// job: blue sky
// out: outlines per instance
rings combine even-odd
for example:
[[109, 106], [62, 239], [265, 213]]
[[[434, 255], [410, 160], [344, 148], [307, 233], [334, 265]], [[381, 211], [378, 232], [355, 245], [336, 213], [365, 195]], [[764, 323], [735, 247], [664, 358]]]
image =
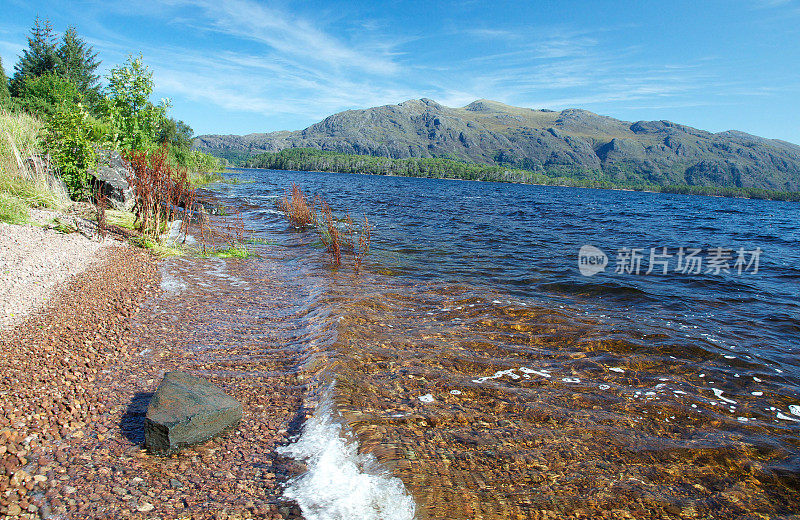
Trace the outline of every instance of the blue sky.
[[169, 97], [173, 104], [172, 115], [189, 123], [197, 133], [242, 133], [301, 129], [337, 111], [401, 102], [411, 98], [429, 97], [449, 106], [462, 106], [481, 97], [521, 106], [556, 109], [578, 107], [629, 121], [667, 119], [712, 131], [736, 129], [800, 144], [800, 0], [568, 1], [491, 2], [464, 0], [458, 2], [394, 1], [389, 2], [210, 0], [67, 2], [0, 0], [0, 55], [10, 76], [36, 14], [51, 20], [59, 33], [71, 24], [99, 52], [104, 72], [125, 60], [127, 54], [141, 52], [156, 76], [155, 98]]

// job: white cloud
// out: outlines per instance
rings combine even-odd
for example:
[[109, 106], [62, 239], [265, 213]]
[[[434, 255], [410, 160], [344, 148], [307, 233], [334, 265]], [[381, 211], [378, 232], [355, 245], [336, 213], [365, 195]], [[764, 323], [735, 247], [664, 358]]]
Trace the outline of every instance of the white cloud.
[[383, 75], [396, 74], [401, 70], [391, 58], [385, 45], [376, 45], [372, 48], [361, 49], [345, 43], [321, 30], [308, 20], [291, 15], [285, 12], [267, 7], [250, 0], [227, 0], [223, 1], [197, 0], [173, 0], [174, 5], [190, 5], [202, 9], [208, 24], [206, 28], [264, 44], [281, 55], [292, 56], [336, 68], [361, 70], [369, 73]]

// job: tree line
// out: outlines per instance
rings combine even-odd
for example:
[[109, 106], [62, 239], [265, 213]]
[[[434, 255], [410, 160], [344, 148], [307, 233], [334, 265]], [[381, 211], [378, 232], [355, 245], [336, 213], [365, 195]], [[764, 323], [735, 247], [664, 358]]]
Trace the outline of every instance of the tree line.
[[194, 132], [189, 124], [168, 116], [170, 105], [168, 98], [154, 104], [150, 98], [154, 89], [153, 74], [144, 63], [141, 55], [129, 55], [125, 62], [112, 68], [103, 82], [97, 71], [101, 64], [97, 53], [77, 32], [74, 27], [68, 27], [59, 39], [50, 22], [37, 17], [27, 40], [27, 44], [14, 67], [12, 76], [8, 79], [0, 58], [0, 109], [10, 112], [23, 111], [40, 118], [44, 124], [42, 143], [51, 161], [74, 198], [85, 199], [91, 195], [92, 172], [96, 169], [100, 150], [117, 150], [126, 153], [164, 148], [175, 165], [187, 168], [191, 171], [215, 171], [222, 169], [222, 160], [191, 149]]
[[377, 156], [357, 155], [307, 148], [290, 148], [277, 152], [267, 152], [248, 159], [243, 163], [244, 167], [283, 170], [315, 171], [344, 173], [456, 179], [496, 182], [507, 182], [557, 186], [614, 189], [625, 189], [654, 192], [795, 201], [800, 201], [800, 192], [781, 192], [755, 188], [699, 186], [666, 186], [643, 182], [628, 182], [611, 179], [601, 170], [588, 170], [576, 167], [562, 166], [538, 171], [510, 168], [499, 165], [486, 165], [441, 158], [417, 158], [395, 159]]

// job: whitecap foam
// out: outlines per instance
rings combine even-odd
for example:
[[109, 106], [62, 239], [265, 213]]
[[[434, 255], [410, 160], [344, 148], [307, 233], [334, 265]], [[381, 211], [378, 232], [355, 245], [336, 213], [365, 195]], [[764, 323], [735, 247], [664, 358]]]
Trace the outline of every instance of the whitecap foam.
[[161, 277], [160, 288], [164, 291], [173, 294], [178, 294], [188, 289], [188, 285], [182, 278], [162, 267], [161, 272]]
[[317, 408], [313, 417], [307, 421], [298, 440], [287, 446], [277, 448], [276, 452], [304, 462], [308, 468], [304, 474], [291, 480], [283, 493], [284, 497], [296, 500], [306, 520], [413, 520], [416, 508], [413, 499], [406, 491], [401, 480], [390, 475], [380, 468], [375, 458], [370, 454], [359, 454], [357, 443], [354, 439], [345, 439], [342, 433], [342, 425], [333, 419], [330, 399], [325, 398]]
[[711, 388], [716, 397], [725, 402], [731, 404], [737, 404], [737, 401], [730, 399], [727, 398], [722, 395], [723, 391], [719, 389], [715, 388]]

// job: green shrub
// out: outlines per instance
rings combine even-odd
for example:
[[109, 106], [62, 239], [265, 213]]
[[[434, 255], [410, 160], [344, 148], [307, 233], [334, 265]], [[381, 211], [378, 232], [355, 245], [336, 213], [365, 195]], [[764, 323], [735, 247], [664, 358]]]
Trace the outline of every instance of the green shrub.
[[54, 74], [47, 74], [40, 76], [25, 78], [19, 98], [15, 100], [18, 107], [30, 113], [45, 117], [52, 117], [60, 105], [64, 103], [76, 104], [80, 102], [82, 97], [77, 88], [69, 81]]
[[149, 150], [154, 148], [169, 104], [169, 100], [163, 100], [156, 106], [149, 99], [154, 87], [151, 70], [143, 63], [141, 55], [137, 57], [129, 56], [125, 64], [112, 69], [108, 77], [107, 95], [101, 103], [101, 109], [113, 129], [113, 140], [126, 150]]
[[77, 200], [87, 200], [92, 195], [91, 184], [93, 173], [97, 167], [97, 156], [92, 136], [95, 131], [87, 113], [81, 104], [74, 104], [62, 103], [45, 126], [45, 146], [51, 156], [52, 163], [57, 169], [61, 177], [64, 181], [72, 197]]

